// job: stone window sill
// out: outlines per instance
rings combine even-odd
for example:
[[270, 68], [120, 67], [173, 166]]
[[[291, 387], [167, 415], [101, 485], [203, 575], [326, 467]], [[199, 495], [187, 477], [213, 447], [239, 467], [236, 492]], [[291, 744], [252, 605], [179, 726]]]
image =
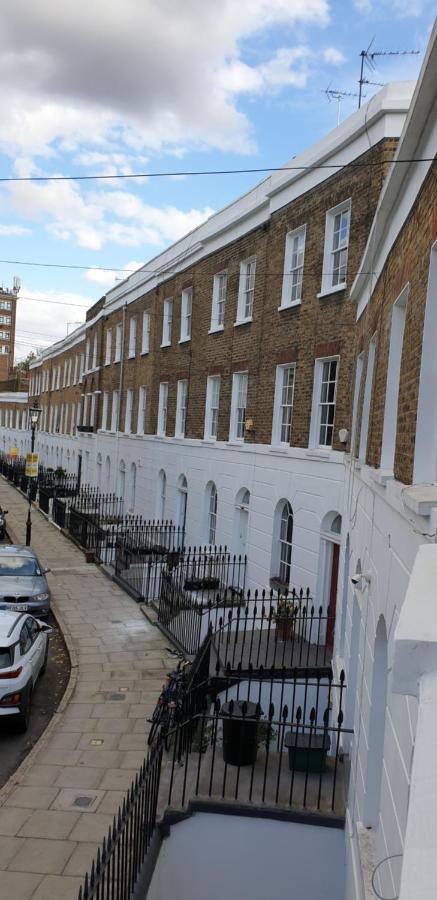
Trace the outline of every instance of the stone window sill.
[[343, 291], [347, 288], [347, 283], [346, 282], [324, 289], [320, 293], [316, 294], [318, 299]]

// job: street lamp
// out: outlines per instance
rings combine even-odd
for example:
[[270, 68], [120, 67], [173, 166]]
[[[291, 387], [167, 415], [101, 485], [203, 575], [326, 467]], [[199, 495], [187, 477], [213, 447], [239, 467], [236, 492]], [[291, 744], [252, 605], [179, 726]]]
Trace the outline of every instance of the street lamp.
[[[42, 410], [37, 406], [33, 406], [29, 408], [29, 419], [31, 431], [31, 452], [33, 455], [35, 444], [35, 432]], [[26, 527], [26, 546], [30, 546], [31, 542], [31, 508], [32, 490], [31, 486], [32, 484], [30, 476], [28, 482], [28, 511]]]

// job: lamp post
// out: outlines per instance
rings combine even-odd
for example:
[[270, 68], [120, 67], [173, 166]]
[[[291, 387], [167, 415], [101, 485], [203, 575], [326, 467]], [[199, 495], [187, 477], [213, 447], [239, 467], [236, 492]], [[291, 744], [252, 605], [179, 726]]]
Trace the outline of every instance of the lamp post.
[[[29, 407], [29, 418], [31, 430], [31, 453], [34, 454], [35, 440], [35, 432], [42, 410], [37, 406]], [[28, 511], [26, 527], [26, 546], [30, 546], [31, 542], [31, 507], [32, 491], [31, 487], [32, 483], [30, 476], [28, 482]]]

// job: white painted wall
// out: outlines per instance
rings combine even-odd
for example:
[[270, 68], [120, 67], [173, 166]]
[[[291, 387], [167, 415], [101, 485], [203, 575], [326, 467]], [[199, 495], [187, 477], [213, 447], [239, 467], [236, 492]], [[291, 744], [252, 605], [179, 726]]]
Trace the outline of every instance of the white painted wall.
[[211, 814], [195, 813], [191, 818], [172, 827], [169, 838], [164, 840], [148, 894], [148, 900], [168, 900], [172, 897], [190, 898], [190, 900], [244, 900], [264, 900], [272, 896], [288, 897], [299, 900], [342, 900], [344, 893], [345, 853], [343, 830], [286, 822]]
[[[363, 897], [362, 864], [358, 839], [359, 825], [365, 818], [366, 796], [374, 776], [369, 760], [369, 734], [375, 637], [379, 617], [384, 616], [388, 640], [387, 705], [384, 736], [378, 736], [384, 741], [379, 825], [371, 831], [374, 865], [390, 854], [403, 853], [408, 811], [411, 765], [417, 718], [417, 702], [415, 698], [393, 694], [391, 679], [394, 649], [394, 633], [405, 597], [418, 547], [427, 540], [423, 532], [429, 531], [429, 520], [415, 515], [403, 505], [403, 485], [392, 479], [379, 484], [375, 471], [354, 461], [346, 466], [345, 500], [340, 561], [335, 665], [336, 673], [344, 666], [349, 686], [347, 706], [348, 718], [346, 724], [355, 728], [351, 749], [351, 773], [348, 806], [348, 866], [346, 899], [350, 900]], [[348, 533], [350, 544], [349, 575], [355, 573], [359, 559], [362, 571], [371, 573], [370, 585], [362, 591], [353, 591], [351, 585], [344, 587], [345, 547]], [[398, 859], [381, 867], [380, 890], [387, 897], [394, 897], [399, 890], [400, 868]], [[346, 611], [342, 617], [342, 597], [346, 597]], [[345, 634], [341, 635], [342, 619], [345, 624]], [[339, 652], [344, 644], [343, 656]]]
[[[82, 482], [97, 485], [98, 475], [97, 459], [101, 458], [101, 490], [116, 492], [120, 491], [120, 462], [124, 462], [126, 469], [126, 495], [129, 489], [130, 463], [136, 463], [136, 512], [150, 519], [156, 516], [159, 471], [163, 469], [167, 475], [165, 517], [176, 522], [178, 518], [178, 480], [183, 473], [188, 484], [186, 530], [186, 545], [203, 545], [207, 542], [205, 491], [208, 482], [215, 481], [218, 494], [216, 543], [237, 553], [235, 519], [239, 512], [236, 508], [237, 497], [243, 487], [250, 491], [247, 549], [248, 563], [246, 589], [268, 589], [271, 573], [271, 561], [274, 512], [280, 499], [289, 499], [294, 513], [293, 548], [291, 583], [297, 589], [309, 587], [317, 607], [326, 602], [320, 572], [321, 525], [327, 513], [341, 511], [343, 502], [343, 454], [335, 451], [316, 452], [295, 448], [279, 453], [264, 445], [231, 446], [227, 443], [106, 433], [80, 434], [74, 437], [38, 432], [36, 446], [43, 464], [55, 467], [60, 465], [72, 472], [77, 471], [78, 452], [82, 452]], [[25, 433], [1, 428], [0, 443], [4, 434], [6, 443], [29, 439]], [[106, 481], [106, 459], [110, 458], [110, 481]]]

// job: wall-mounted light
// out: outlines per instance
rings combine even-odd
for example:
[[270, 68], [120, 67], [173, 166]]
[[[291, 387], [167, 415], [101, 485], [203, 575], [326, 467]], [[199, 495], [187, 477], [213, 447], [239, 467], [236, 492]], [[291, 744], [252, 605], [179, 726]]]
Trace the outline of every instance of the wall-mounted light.
[[338, 435], [339, 442], [343, 444], [346, 444], [348, 440], [349, 434], [348, 430], [345, 428], [339, 430]]
[[250, 433], [254, 431], [254, 422], [252, 418], [248, 418], [245, 423], [245, 432]]

